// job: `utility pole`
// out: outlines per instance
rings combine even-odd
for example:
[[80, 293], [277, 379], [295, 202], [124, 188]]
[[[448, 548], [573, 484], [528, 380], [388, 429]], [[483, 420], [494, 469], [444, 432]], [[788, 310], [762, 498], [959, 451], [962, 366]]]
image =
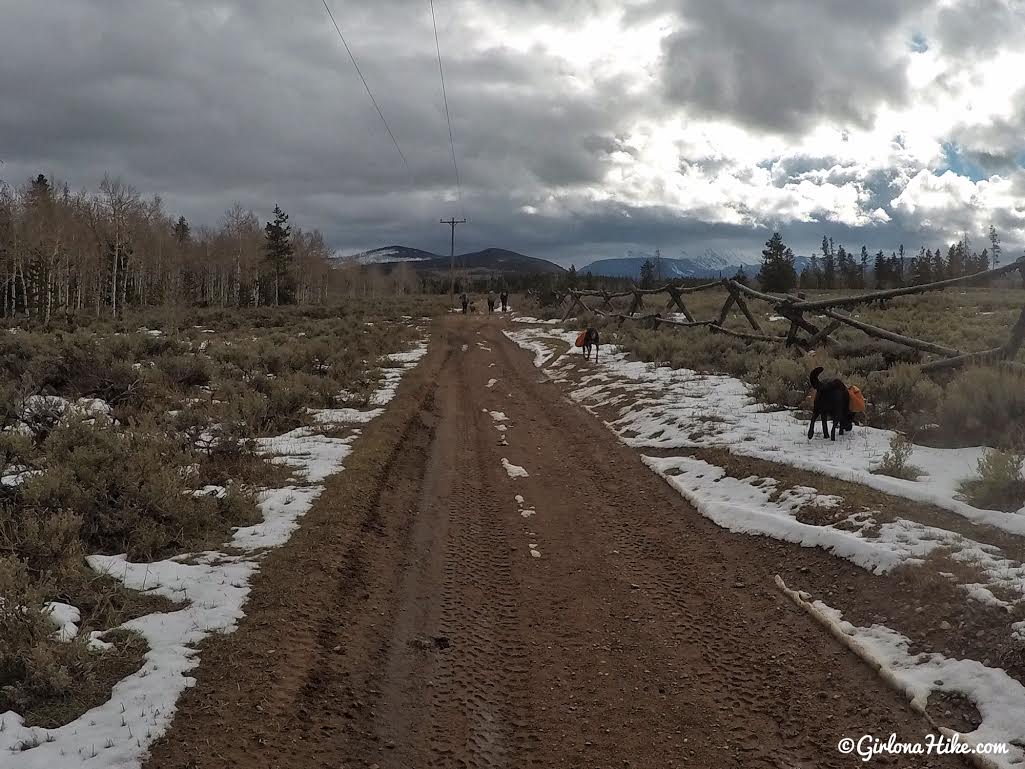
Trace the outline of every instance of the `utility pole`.
[[454, 306], [455, 274], [454, 270], [455, 262], [454, 258], [455, 254], [454, 245], [455, 233], [455, 229], [458, 224], [466, 223], [466, 219], [456, 220], [453, 218], [449, 220], [440, 220], [440, 224], [448, 224], [451, 228], [451, 240], [450, 263], [450, 306]]

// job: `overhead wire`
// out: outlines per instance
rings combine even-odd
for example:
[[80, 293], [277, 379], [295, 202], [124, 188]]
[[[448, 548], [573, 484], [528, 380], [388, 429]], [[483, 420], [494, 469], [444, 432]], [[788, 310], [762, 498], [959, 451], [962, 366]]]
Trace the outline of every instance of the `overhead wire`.
[[466, 219], [461, 188], [461, 183], [456, 154], [449, 103], [447, 97], [447, 90], [443, 66], [436, 15], [433, 0], [430, 0], [430, 5], [435, 38], [440, 78], [441, 82], [444, 106], [450, 142], [451, 154], [460, 209], [462, 213], [462, 218]]
[[322, 0], [325, 9], [354, 67], [364, 86], [366, 91], [403, 163], [408, 175], [412, 178], [412, 173], [409, 163], [398, 142], [367, 82], [355, 58], [327, 1]]

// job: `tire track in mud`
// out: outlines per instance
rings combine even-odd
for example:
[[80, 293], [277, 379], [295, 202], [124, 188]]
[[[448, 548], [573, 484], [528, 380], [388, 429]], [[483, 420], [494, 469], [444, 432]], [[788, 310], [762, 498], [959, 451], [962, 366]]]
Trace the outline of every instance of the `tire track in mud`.
[[[559, 457], [559, 475], [571, 470], [575, 484], [593, 489], [587, 510], [565, 509], [563, 530], [548, 537], [564, 544], [570, 532], [590, 531], [591, 568], [612, 578], [605, 586], [608, 612], [618, 621], [608, 626], [609, 648], [645, 649], [643, 668], [622, 671], [623, 680], [635, 679], [634, 690], [659, 695], [674, 690], [677, 701], [649, 711], [649, 738], [663, 738], [663, 752], [694, 758], [690, 744], [669, 737], [681, 722], [702, 732], [704, 747], [720, 746], [705, 758], [716, 766], [850, 766], [850, 759], [837, 753], [834, 746], [841, 735], [855, 732], [920, 738], [928, 729], [904, 703], [810, 623], [789, 610], [771, 587], [771, 569], [758, 570], [758, 542], [737, 540], [698, 515], [584, 410], [572, 405], [530, 363], [529, 356], [504, 338], [496, 340], [504, 378], [537, 412], [530, 424], [539, 430], [531, 440], [547, 440], [546, 453]], [[637, 717], [629, 712], [615, 716], [618, 726]], [[649, 475], [646, 482], [626, 483], [638, 473]], [[943, 765], [938, 759], [925, 757], [918, 765]], [[573, 557], [560, 548], [558, 558]]]
[[[152, 769], [376, 767], [381, 769], [567, 767], [851, 767], [855, 762], [834, 750], [840, 735], [870, 733], [918, 740], [926, 727], [905, 705], [775, 591], [757, 541], [738, 539], [702, 518], [594, 418], [565, 399], [503, 335], [496, 319], [456, 317], [438, 323], [430, 353], [379, 422], [374, 422], [290, 544], [268, 557], [240, 631], [205, 649], [197, 687], [187, 695], [172, 731], [153, 753]], [[529, 477], [509, 478], [501, 457], [529, 470]], [[499, 433], [487, 411], [505, 411], [509, 430]], [[951, 765], [943, 760], [914, 757], [901, 766]], [[525, 519], [515, 498], [518, 493], [536, 513]], [[527, 542], [540, 542], [541, 558], [530, 557]]]
[[420, 757], [423, 766], [507, 767], [523, 766], [522, 733], [518, 733], [515, 724], [524, 724], [526, 656], [520, 632], [517, 589], [510, 560], [510, 541], [504, 501], [499, 495], [500, 469], [494, 461], [493, 434], [486, 417], [475, 405], [478, 399], [460, 361], [442, 381], [447, 398], [443, 415], [449, 426], [441, 437], [443, 452], [455, 475], [432, 503], [448, 512], [448, 537], [445, 545], [444, 574], [440, 586], [440, 629], [451, 645], [449, 652], [439, 657], [427, 718], [437, 726], [431, 733], [430, 755]]

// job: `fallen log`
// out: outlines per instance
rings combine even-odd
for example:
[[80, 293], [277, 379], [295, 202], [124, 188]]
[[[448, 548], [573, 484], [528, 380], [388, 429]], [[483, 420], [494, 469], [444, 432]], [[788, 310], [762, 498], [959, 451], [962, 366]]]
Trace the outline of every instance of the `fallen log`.
[[832, 319], [837, 322], [856, 328], [873, 337], [890, 341], [928, 353], [949, 358], [962, 355], [961, 351], [951, 348], [895, 333], [882, 328], [830, 310], [819, 310], [818, 313]]
[[816, 311], [827, 308], [849, 307], [880, 299], [887, 299], [939, 290], [958, 285], [968, 285], [978, 282], [984, 282], [989, 279], [1020, 270], [1025, 278], [1025, 256], [1010, 264], [980, 273], [920, 285], [876, 291], [848, 297], [810, 301], [797, 300], [792, 306], [803, 311]]

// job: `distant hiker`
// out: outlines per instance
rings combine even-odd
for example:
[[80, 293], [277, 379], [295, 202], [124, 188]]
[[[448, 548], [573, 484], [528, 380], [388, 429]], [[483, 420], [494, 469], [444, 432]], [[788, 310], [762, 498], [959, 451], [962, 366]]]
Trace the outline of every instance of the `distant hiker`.
[[462, 314], [467, 314], [469, 305], [469, 301], [467, 295], [463, 293], [460, 298], [462, 309]]
[[494, 312], [496, 303], [496, 301], [494, 296], [490, 291], [487, 298], [488, 310], [488, 314], [490, 315]]
[[503, 313], [507, 313], [508, 304], [508, 300], [509, 296], [508, 291], [503, 289], [500, 295], [501, 307]]

